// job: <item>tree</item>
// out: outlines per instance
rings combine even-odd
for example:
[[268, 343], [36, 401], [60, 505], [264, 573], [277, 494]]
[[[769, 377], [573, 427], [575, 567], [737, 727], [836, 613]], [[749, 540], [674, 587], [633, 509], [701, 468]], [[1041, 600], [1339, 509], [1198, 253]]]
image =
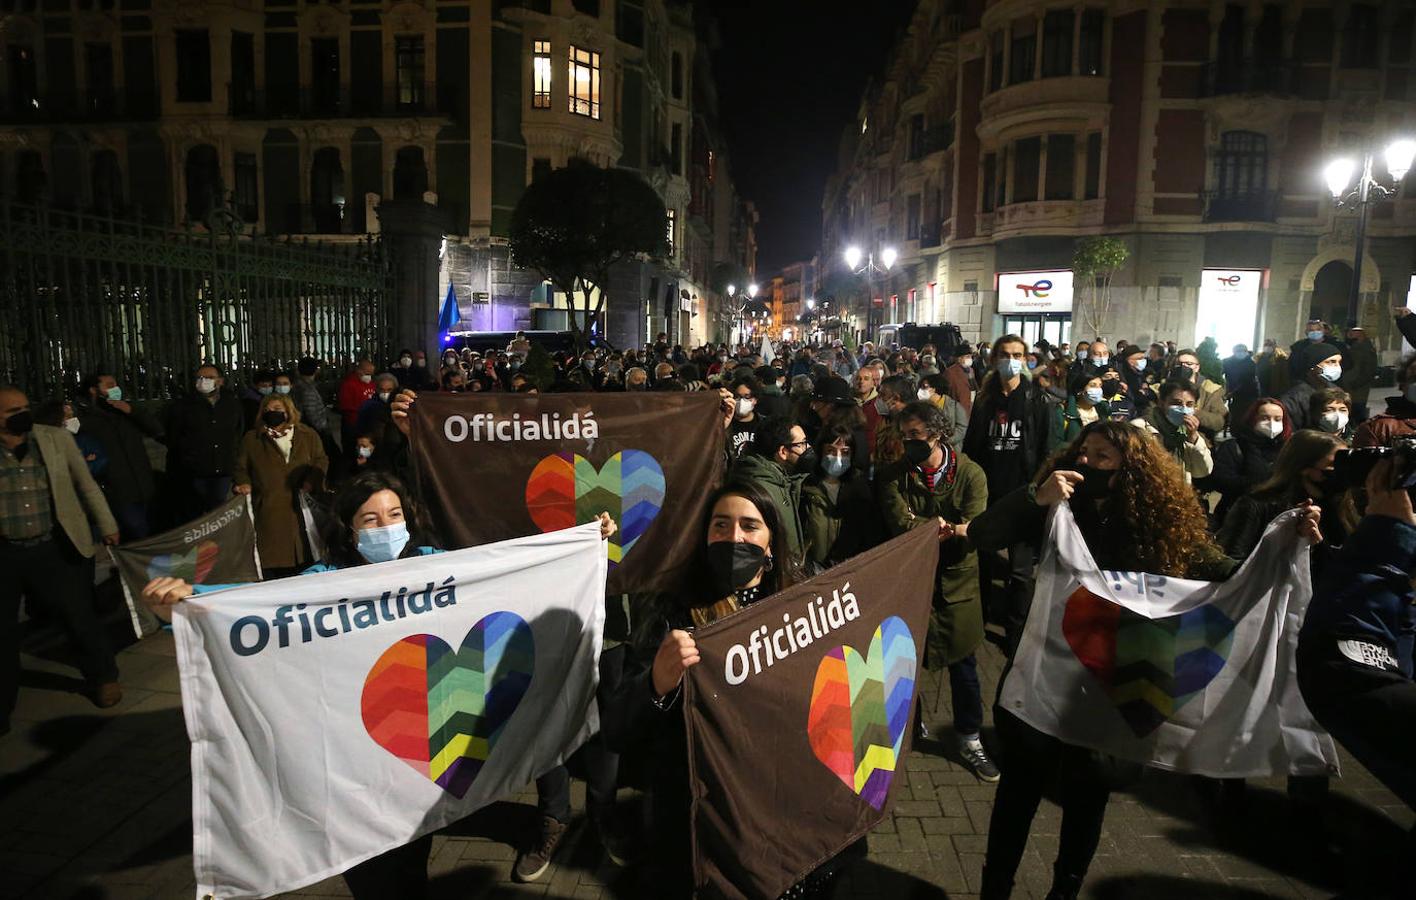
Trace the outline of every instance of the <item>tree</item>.
[[1111, 281], [1115, 274], [1125, 263], [1130, 253], [1124, 241], [1111, 237], [1097, 236], [1080, 239], [1076, 244], [1073, 261], [1074, 278], [1081, 288], [1076, 294], [1084, 301], [1079, 305], [1083, 321], [1088, 329], [1088, 337], [1107, 337], [1112, 308]]
[[1201, 369], [1201, 374], [1222, 386], [1225, 382], [1222, 362], [1218, 354], [1217, 343], [1214, 337], [1210, 336], [1205, 338], [1196, 349], [1196, 353]]
[[[512, 214], [509, 237], [513, 264], [537, 272], [567, 298], [569, 324], [578, 346], [583, 349], [597, 322], [601, 324], [609, 292], [610, 272], [617, 263], [641, 255], [657, 258], [668, 255], [667, 216], [664, 202], [647, 182], [629, 170], [600, 168], [584, 160], [572, 159], [566, 167], [547, 173], [527, 187]], [[578, 310], [574, 299], [578, 293], [585, 298]]]

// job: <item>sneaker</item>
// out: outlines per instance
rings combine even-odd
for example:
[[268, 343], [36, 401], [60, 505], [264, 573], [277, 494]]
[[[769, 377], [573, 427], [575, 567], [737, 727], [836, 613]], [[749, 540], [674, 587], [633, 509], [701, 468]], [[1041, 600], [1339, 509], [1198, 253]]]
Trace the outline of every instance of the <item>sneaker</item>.
[[90, 697], [95, 706], [102, 708], [110, 708], [121, 702], [123, 695], [121, 685], [115, 681], [90, 685]]
[[601, 845], [609, 861], [617, 867], [623, 867], [627, 866], [632, 856], [631, 845], [613, 825], [605, 821], [595, 821], [595, 830]]
[[1000, 771], [987, 754], [979, 738], [968, 739], [959, 743], [959, 752], [965, 765], [982, 781], [989, 783], [997, 783], [1000, 779]]
[[544, 874], [548, 867], [556, 847], [565, 833], [567, 826], [550, 816], [542, 816], [538, 841], [535, 846], [520, 853], [515, 861], [513, 869], [513, 880], [524, 883], [533, 882]]

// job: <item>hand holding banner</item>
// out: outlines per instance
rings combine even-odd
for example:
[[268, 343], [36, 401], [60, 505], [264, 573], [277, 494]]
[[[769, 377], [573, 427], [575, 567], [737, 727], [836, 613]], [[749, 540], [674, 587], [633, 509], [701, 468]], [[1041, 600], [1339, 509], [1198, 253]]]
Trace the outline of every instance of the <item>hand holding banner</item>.
[[192, 744], [194, 859], [198, 898], [264, 897], [308, 885], [435, 830], [517, 790], [559, 763], [599, 728], [595, 696], [604, 611], [606, 553], [596, 525], [591, 525], [464, 550], [297, 577], [206, 594], [179, 604], [174, 619], [185, 717]]
[[684, 685], [684, 714], [688, 737], [690, 784], [699, 785], [691, 800], [694, 884], [705, 896], [772, 900], [872, 828], [888, 813], [892, 788], [905, 766], [939, 549], [935, 528], [919, 528], [704, 628], [694, 635], [702, 663], [688, 670]]

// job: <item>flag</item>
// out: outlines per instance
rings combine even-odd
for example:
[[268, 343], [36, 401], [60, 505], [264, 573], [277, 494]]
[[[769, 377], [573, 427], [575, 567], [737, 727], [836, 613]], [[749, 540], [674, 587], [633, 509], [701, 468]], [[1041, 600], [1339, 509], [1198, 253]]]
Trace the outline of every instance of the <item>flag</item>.
[[761, 355], [765, 365], [771, 365], [776, 357], [768, 335], [764, 333], [761, 340]]
[[439, 332], [445, 335], [461, 322], [460, 310], [453, 285], [449, 283], [447, 293], [441, 309], [438, 327]]
[[683, 699], [689, 757], [694, 884], [700, 896], [773, 900], [880, 822], [889, 813], [894, 787], [904, 773], [938, 556], [937, 529], [924, 526], [695, 632], [701, 662], [686, 672]]
[[1250, 558], [1225, 582], [1205, 582], [1097, 568], [1068, 508], [1064, 503], [1051, 514], [1049, 542], [1039, 566], [1031, 611], [1000, 700], [1001, 706], [1039, 730], [1065, 741], [1164, 769], [1221, 778], [1337, 773], [1334, 743], [1311, 716], [1299, 693], [1294, 669], [1298, 632], [1312, 593], [1308, 545], [1297, 535], [1294, 510], [1275, 518]]
[[517, 791], [564, 759], [599, 728], [595, 697], [603, 617], [606, 553], [595, 524], [466, 550], [290, 578], [204, 594], [178, 605], [174, 620], [184, 713], [192, 744], [193, 856], [198, 898], [258, 898], [301, 888], [427, 834]]
[[716, 392], [674, 393], [422, 394], [412, 410], [410, 447], [417, 477], [438, 521], [441, 535], [458, 547], [570, 527], [608, 511], [619, 529], [609, 540], [611, 593], [646, 590], [668, 585], [699, 543], [708, 497], [721, 480], [724, 466], [722, 417]]
[[150, 580], [160, 577], [178, 577], [192, 584], [226, 584], [259, 581], [263, 577], [256, 545], [256, 536], [249, 495], [237, 495], [205, 515], [164, 533], [108, 548], [118, 574], [136, 636], [140, 638], [157, 630], [160, 622], [140, 601], [142, 590]]

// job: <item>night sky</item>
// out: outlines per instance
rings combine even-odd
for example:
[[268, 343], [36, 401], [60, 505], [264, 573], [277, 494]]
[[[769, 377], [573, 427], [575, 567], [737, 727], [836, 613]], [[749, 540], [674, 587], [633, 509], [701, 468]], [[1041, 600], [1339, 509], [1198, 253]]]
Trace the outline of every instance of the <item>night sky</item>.
[[760, 213], [758, 271], [765, 276], [796, 260], [808, 258], [819, 249], [822, 189], [834, 167], [841, 130], [852, 120], [867, 79], [879, 71], [896, 35], [908, 22], [916, 0], [806, 2], [802, 0], [708, 0], [719, 22], [723, 46], [713, 63], [719, 88], [721, 122], [729, 143], [738, 192], [755, 202]]

